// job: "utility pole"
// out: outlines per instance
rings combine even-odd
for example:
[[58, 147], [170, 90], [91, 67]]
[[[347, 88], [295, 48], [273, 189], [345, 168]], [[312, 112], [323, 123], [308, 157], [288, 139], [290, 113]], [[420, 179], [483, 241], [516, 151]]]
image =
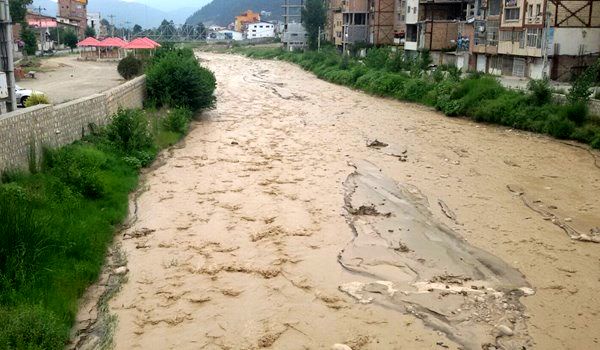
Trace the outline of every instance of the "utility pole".
[[111, 37], [114, 37], [114, 29], [115, 31], [114, 23], [114, 19], [116, 16], [111, 14], [111, 15], [106, 16], [111, 19], [111, 22], [110, 23], [112, 28], [111, 29]]
[[6, 75], [7, 85], [9, 98], [7, 102], [7, 111], [10, 112], [17, 109], [17, 105], [15, 93], [16, 93], [16, 86], [14, 74], [13, 41], [12, 25], [11, 20], [8, 0], [0, 0], [0, 58], [2, 65], [2, 71], [4, 71]]
[[550, 28], [551, 14], [548, 10], [546, 13], [544, 27], [543, 36], [544, 36], [542, 52], [543, 56], [543, 66], [542, 75], [544, 79], [548, 78], [549, 74], [548, 73], [548, 64], [549, 34]]

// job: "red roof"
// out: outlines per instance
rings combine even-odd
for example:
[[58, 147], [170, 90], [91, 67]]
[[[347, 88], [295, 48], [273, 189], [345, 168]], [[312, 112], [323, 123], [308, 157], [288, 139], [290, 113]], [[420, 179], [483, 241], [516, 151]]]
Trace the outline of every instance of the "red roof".
[[141, 39], [144, 40], [150, 43], [156, 47], [161, 47], [161, 45], [157, 42], [149, 38], [145, 37]]
[[95, 47], [100, 46], [101, 42], [96, 39], [92, 37], [88, 37], [78, 43], [77, 46], [82, 47]]
[[133, 40], [124, 47], [126, 49], [153, 49], [157, 47], [153, 44], [141, 38], [138, 38]]
[[109, 37], [100, 42], [98, 46], [103, 47], [123, 47], [127, 44], [121, 39], [112, 37]]

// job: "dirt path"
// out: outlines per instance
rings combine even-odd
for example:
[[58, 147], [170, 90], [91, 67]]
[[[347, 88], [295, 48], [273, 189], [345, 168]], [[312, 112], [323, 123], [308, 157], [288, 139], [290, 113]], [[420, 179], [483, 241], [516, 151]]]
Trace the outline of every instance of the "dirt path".
[[[137, 200], [138, 219], [120, 240], [128, 260], [128, 281], [109, 305], [118, 318], [115, 339], [116, 349], [325, 349], [340, 342], [354, 349], [393, 349], [482, 348], [595, 349], [599, 340], [600, 244], [572, 240], [562, 227], [594, 238], [592, 229], [600, 225], [600, 173], [590, 152], [539, 136], [447, 118], [424, 107], [377, 98], [321, 81], [292, 65], [274, 61], [253, 61], [233, 55], [200, 54], [218, 78], [218, 107], [195, 124], [183, 147], [169, 151], [164, 164], [146, 176], [146, 189]], [[367, 147], [367, 142], [378, 139], [388, 147]]]
[[117, 71], [117, 64], [114, 62], [104, 62], [78, 61], [76, 56], [68, 56], [55, 57], [42, 60], [42, 71], [36, 73], [36, 79], [28, 79], [18, 82], [18, 85], [24, 88], [31, 89], [43, 92], [48, 95], [52, 103], [61, 103], [105, 91], [122, 83], [123, 81]]

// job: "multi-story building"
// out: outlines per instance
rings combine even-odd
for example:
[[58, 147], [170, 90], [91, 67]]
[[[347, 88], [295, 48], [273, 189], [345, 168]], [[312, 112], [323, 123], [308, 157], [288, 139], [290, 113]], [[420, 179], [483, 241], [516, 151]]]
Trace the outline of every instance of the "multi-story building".
[[380, 45], [390, 45], [394, 44], [397, 0], [369, 0], [369, 43], [379, 46]]
[[96, 33], [96, 37], [100, 37], [102, 24], [101, 23], [101, 14], [99, 13], [88, 13], [87, 16], [87, 26], [94, 29], [95, 33]]
[[271, 38], [275, 38], [275, 25], [271, 23], [265, 22], [259, 22], [255, 23], [247, 24], [246, 29], [244, 34], [246, 39], [254, 39]]
[[246, 25], [253, 23], [260, 22], [261, 18], [259, 13], [255, 13], [251, 10], [247, 10], [247, 11], [235, 17], [234, 27], [235, 31], [240, 32], [244, 30]]
[[58, 9], [60, 18], [67, 21], [71, 24], [76, 24], [78, 28], [78, 36], [83, 38], [87, 25], [87, 8], [88, 0], [58, 0]]
[[600, 51], [600, 1], [566, 0], [488, 0], [484, 5], [485, 15], [483, 19], [475, 21], [475, 29], [472, 66], [479, 71], [500, 75], [509, 75], [539, 79], [546, 75], [555, 80], [568, 80], [598, 58]]

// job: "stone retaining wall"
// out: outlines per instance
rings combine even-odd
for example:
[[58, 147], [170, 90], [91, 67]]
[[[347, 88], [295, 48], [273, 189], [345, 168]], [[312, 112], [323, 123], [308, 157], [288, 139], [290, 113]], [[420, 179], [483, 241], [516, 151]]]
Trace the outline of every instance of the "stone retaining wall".
[[35, 145], [38, 156], [42, 146], [57, 147], [64, 146], [82, 138], [88, 132], [90, 124], [103, 125], [107, 124], [111, 115], [115, 114], [119, 108], [142, 108], [145, 95], [145, 77], [142, 76], [102, 93], [93, 95], [57, 105], [40, 105], [6, 114], [0, 116], [0, 171], [18, 168], [23, 169], [27, 167], [31, 147]]

